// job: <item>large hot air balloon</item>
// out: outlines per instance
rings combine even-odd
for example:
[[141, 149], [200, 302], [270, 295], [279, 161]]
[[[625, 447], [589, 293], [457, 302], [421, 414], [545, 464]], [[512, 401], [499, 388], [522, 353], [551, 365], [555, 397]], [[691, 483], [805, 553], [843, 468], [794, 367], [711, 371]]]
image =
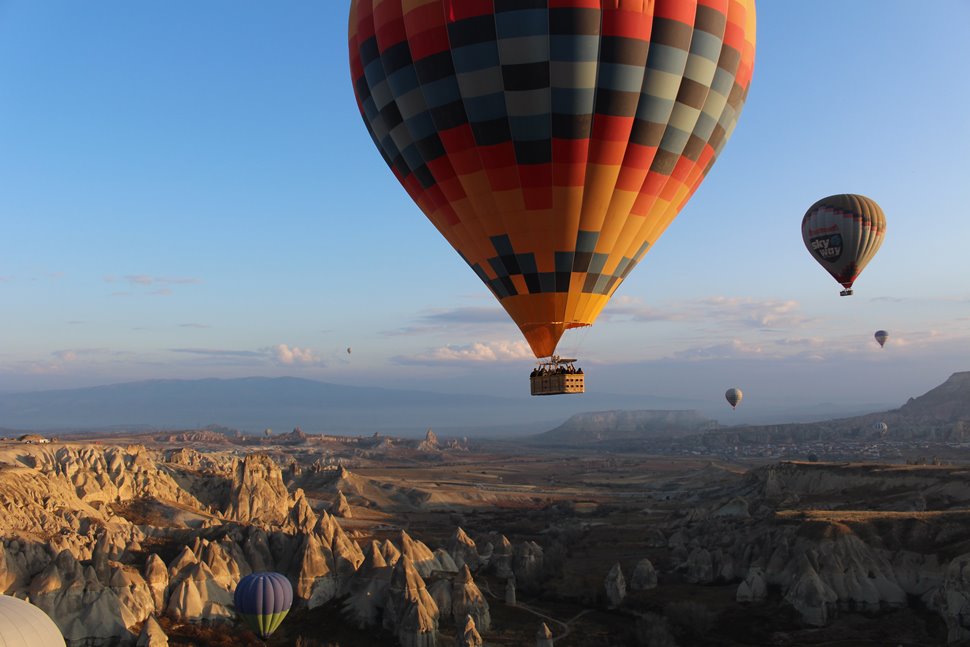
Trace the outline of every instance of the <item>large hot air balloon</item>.
[[[614, 292], [669, 225], [700, 184], [733, 131], [749, 89], [755, 52], [755, 1], [744, 0], [351, 0], [349, 27], [350, 64], [355, 93], [364, 122], [386, 163], [419, 207], [499, 300], [539, 358], [552, 356], [564, 330], [591, 325]], [[401, 268], [408, 266], [408, 249], [399, 249]], [[434, 278], [411, 275], [411, 281], [425, 283]]]
[[809, 208], [802, 220], [802, 234], [804, 243], [811, 254], [843, 287], [841, 296], [851, 296], [853, 283], [881, 246], [886, 232], [886, 220], [882, 209], [872, 200], [864, 196], [851, 194], [841, 194], [827, 197], [818, 201]]
[[55, 622], [41, 609], [23, 600], [8, 595], [0, 595], [0, 644], [4, 647], [65, 647], [65, 641]]
[[874, 333], [874, 339], [879, 343], [880, 347], [884, 347], [885, 344], [889, 336], [888, 332], [884, 330], [879, 330]]
[[291, 584], [285, 576], [272, 572], [260, 572], [248, 575], [240, 580], [234, 592], [234, 603], [237, 611], [248, 626], [262, 638], [268, 637], [279, 627], [291, 607], [293, 599], [293, 592]]
[[727, 401], [732, 407], [732, 409], [736, 409], [736, 406], [740, 403], [743, 398], [743, 392], [738, 388], [731, 388], [726, 391], [725, 396]]

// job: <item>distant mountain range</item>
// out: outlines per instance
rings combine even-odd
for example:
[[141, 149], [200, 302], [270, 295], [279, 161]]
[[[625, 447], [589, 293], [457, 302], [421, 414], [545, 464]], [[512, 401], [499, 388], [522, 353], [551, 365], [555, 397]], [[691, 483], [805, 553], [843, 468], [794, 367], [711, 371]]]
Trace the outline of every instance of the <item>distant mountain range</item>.
[[970, 441], [970, 372], [959, 372], [953, 374], [941, 385], [916, 398], [912, 398], [900, 408], [845, 418], [841, 418], [811, 423], [733, 427], [690, 437], [689, 441], [707, 448], [734, 445], [801, 442], [831, 438], [878, 438], [879, 432], [873, 427], [877, 423], [886, 423], [885, 437], [895, 440], [929, 440], [961, 443]]
[[588, 394], [555, 398], [508, 398], [470, 394], [454, 394], [341, 385], [291, 377], [271, 378], [255, 377], [234, 379], [151, 380], [75, 389], [0, 394], [0, 429], [58, 431], [130, 428], [199, 428], [213, 423], [252, 432], [268, 428], [283, 432], [298, 426], [310, 433], [367, 433], [375, 431], [410, 436], [423, 435], [428, 426], [440, 433], [456, 435], [520, 435], [548, 430], [576, 412], [594, 408], [659, 407], [683, 406], [688, 401], [623, 395]]
[[[0, 433], [28, 430], [53, 431], [139, 429], [197, 429], [214, 423], [252, 433], [268, 428], [283, 432], [299, 426], [309, 433], [382, 433], [410, 436], [421, 436], [429, 426], [440, 434], [451, 435], [519, 437], [549, 431], [537, 442], [575, 442], [588, 433], [620, 437], [645, 433], [654, 436], [663, 430], [669, 435], [698, 434], [718, 427], [713, 419], [726, 403], [625, 394], [588, 393], [578, 396], [542, 397], [499, 397], [482, 394], [459, 394], [341, 385], [293, 377], [236, 379], [152, 380], [73, 389], [0, 394]], [[884, 419], [893, 428], [896, 420], [970, 417], [970, 373], [957, 373], [947, 383], [891, 412], [861, 416], [866, 420]], [[806, 402], [795, 408], [771, 412], [768, 420], [805, 420]], [[731, 427], [735, 431], [811, 427], [828, 422], [807, 424]], [[867, 410], [817, 406], [816, 410], [844, 416]]]
[[552, 430], [531, 436], [527, 440], [530, 444], [591, 445], [613, 448], [635, 445], [640, 442], [678, 438], [681, 443], [709, 448], [734, 445], [801, 442], [827, 437], [872, 436], [878, 433], [872, 426], [876, 423], [886, 423], [887, 437], [897, 439], [913, 439], [930, 438], [938, 440], [970, 441], [970, 372], [959, 372], [954, 374], [943, 384], [893, 410], [814, 422], [722, 427], [714, 420], [705, 417], [698, 411], [680, 410], [607, 411], [577, 414]]

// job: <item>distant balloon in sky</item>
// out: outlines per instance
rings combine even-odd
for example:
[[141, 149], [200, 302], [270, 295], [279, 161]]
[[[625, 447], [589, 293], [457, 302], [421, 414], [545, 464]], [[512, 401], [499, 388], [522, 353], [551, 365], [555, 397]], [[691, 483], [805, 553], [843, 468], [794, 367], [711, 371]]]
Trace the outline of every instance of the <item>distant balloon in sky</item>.
[[725, 396], [727, 402], [731, 405], [733, 410], [740, 403], [743, 398], [743, 392], [738, 388], [731, 388], [726, 391]]
[[864, 196], [852, 194], [840, 194], [823, 198], [811, 206], [803, 217], [801, 229], [804, 243], [811, 255], [843, 286], [841, 296], [851, 296], [853, 283], [881, 246], [886, 232], [886, 220], [882, 209], [872, 200]]
[[881, 347], [885, 347], [884, 346], [889, 336], [886, 330], [879, 330], [874, 333], [874, 337]]
[[872, 429], [876, 432], [881, 436], [885, 436], [888, 431], [888, 425], [884, 422], [880, 421], [872, 424]]
[[14, 597], [0, 594], [0, 644], [4, 647], [65, 647], [65, 642], [59, 629], [52, 619], [41, 609], [34, 605]]
[[[734, 130], [747, 95], [753, 71], [756, 21], [754, 0], [659, 0], [648, 2], [516, 2], [508, 0], [351, 0], [349, 27], [350, 66], [355, 93], [366, 127], [388, 166], [417, 205], [491, 291], [519, 327], [537, 358], [552, 357], [564, 330], [591, 325], [618, 287], [654, 244], [697, 189]], [[396, 250], [402, 267], [410, 267], [409, 249]], [[410, 276], [414, 284], [432, 283], [433, 277]]]
[[350, 355], [352, 351], [351, 347], [348, 347], [346, 350], [347, 354]]
[[291, 584], [287, 578], [279, 573], [267, 572], [261, 572], [248, 575], [240, 580], [234, 592], [234, 603], [237, 611], [247, 625], [262, 638], [270, 636], [280, 625], [287, 614], [293, 602], [293, 592]]

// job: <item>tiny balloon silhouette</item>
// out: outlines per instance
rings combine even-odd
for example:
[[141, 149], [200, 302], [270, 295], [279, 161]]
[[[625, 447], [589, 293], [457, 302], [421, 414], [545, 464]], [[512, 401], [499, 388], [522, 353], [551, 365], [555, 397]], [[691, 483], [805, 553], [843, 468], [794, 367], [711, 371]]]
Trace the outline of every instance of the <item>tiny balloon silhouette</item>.
[[874, 337], [880, 346], [880, 347], [884, 347], [889, 335], [885, 330], [879, 330], [874, 333]]
[[729, 388], [725, 394], [725, 398], [730, 405], [731, 405], [732, 409], [736, 409], [737, 405], [742, 401], [743, 395], [742, 391], [738, 388]]

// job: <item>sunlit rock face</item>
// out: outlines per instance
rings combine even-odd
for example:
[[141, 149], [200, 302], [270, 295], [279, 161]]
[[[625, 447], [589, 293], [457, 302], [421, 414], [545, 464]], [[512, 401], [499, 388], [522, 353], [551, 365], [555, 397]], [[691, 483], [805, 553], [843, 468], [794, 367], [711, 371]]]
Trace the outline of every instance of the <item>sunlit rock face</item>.
[[437, 634], [439, 611], [435, 601], [427, 590], [424, 581], [407, 555], [402, 555], [395, 566], [391, 578], [382, 620], [384, 628], [394, 632], [403, 647], [436, 647], [438, 640]]
[[87, 640], [91, 641], [108, 640], [118, 636], [133, 637], [130, 630], [143, 621], [154, 611], [154, 602], [150, 588], [138, 572], [130, 567], [112, 562], [107, 565], [102, 582], [93, 566], [82, 566], [69, 551], [64, 550], [31, 581], [29, 592], [31, 601], [46, 612], [57, 624], [68, 642]]
[[147, 619], [143, 625], [134, 647], [168, 647], [169, 643], [168, 638], [164, 631], [157, 621], [154, 614]]
[[447, 543], [446, 549], [453, 559], [456, 566], [459, 567], [466, 565], [473, 571], [479, 569], [479, 554], [475, 542], [465, 532], [461, 527], [458, 527]]
[[231, 486], [229, 504], [225, 514], [227, 519], [245, 523], [260, 522], [272, 525], [282, 525], [287, 518], [290, 508], [291, 497], [283, 481], [280, 468], [270, 457], [260, 454], [249, 454], [236, 465]]
[[332, 514], [335, 516], [348, 519], [353, 517], [352, 509], [346, 497], [342, 491], [338, 489], [337, 498], [332, 507]]
[[488, 602], [475, 582], [469, 568], [465, 564], [454, 579], [451, 597], [451, 613], [456, 623], [466, 616], [473, 618], [475, 627], [482, 631], [487, 631], [491, 625], [491, 620]]
[[344, 615], [360, 627], [375, 626], [381, 622], [381, 614], [388, 594], [393, 567], [388, 565], [381, 550], [381, 545], [376, 541], [372, 541], [365, 552], [363, 562], [358, 570], [350, 577], [345, 586], [347, 597], [343, 607]]
[[473, 616], [466, 616], [464, 627], [458, 633], [455, 643], [457, 647], [482, 647], [484, 643], [482, 637], [478, 631]]

